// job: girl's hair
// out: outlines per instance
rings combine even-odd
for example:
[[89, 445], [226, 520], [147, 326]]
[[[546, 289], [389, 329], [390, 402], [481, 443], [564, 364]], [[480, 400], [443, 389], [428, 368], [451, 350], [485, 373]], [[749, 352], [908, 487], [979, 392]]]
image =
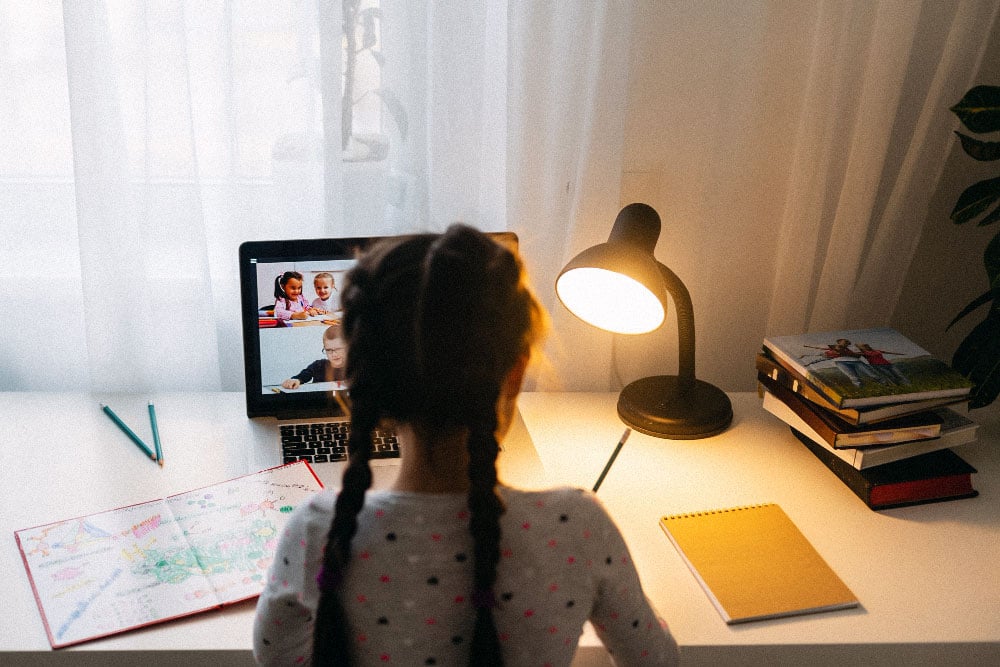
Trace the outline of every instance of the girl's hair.
[[496, 569], [500, 556], [500, 516], [505, 510], [496, 489], [497, 404], [505, 377], [539, 337], [545, 314], [528, 287], [518, 257], [482, 233], [464, 225], [454, 225], [441, 235], [424, 234], [385, 242], [368, 252], [345, 278], [343, 327], [347, 344], [347, 380], [352, 401], [349, 462], [336, 503], [319, 581], [321, 590], [314, 635], [314, 664], [351, 664], [352, 651], [348, 619], [338, 593], [349, 561], [359, 512], [372, 479], [369, 463], [371, 432], [383, 418], [408, 423], [420, 434], [468, 432], [470, 529], [474, 542], [472, 599], [476, 614], [469, 664], [502, 665], [501, 652], [493, 616]]
[[303, 277], [301, 273], [296, 271], [286, 271], [275, 278], [274, 295], [275, 299], [284, 299], [286, 308], [290, 308], [290, 303], [284, 288], [288, 281], [293, 278], [302, 281]]

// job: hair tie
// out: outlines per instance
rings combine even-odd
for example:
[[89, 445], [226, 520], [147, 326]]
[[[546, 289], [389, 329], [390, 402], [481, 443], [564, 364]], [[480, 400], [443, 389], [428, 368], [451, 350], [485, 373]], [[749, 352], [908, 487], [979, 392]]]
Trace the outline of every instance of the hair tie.
[[472, 596], [472, 600], [474, 608], [479, 609], [489, 609], [499, 607], [494, 593], [491, 588], [486, 590], [481, 590], [473, 591]]

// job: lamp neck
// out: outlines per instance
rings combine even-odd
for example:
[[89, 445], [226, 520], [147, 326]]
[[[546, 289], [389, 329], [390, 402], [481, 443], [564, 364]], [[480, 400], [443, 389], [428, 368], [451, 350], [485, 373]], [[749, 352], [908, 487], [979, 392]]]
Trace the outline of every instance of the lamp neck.
[[678, 391], [683, 392], [690, 390], [695, 384], [695, 338], [693, 308], [692, 302], [687, 288], [674, 272], [661, 263], [657, 262], [663, 276], [666, 288], [674, 302], [678, 326]]

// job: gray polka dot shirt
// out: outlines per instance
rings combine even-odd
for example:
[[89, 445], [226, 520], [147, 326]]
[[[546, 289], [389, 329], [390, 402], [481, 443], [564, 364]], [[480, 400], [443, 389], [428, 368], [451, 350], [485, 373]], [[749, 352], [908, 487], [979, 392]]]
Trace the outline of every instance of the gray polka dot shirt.
[[[494, 591], [498, 606], [494, 614], [506, 665], [570, 665], [585, 621], [589, 619], [618, 665], [669, 665], [677, 662], [677, 647], [667, 628], [648, 604], [621, 534], [597, 499], [589, 492], [567, 488], [530, 492], [500, 487], [507, 510], [502, 518], [501, 559]], [[469, 517], [464, 494], [427, 494], [381, 491], [369, 493], [358, 517], [358, 531], [352, 543], [352, 557], [341, 594], [351, 623], [350, 632], [361, 665], [467, 665], [474, 616], [471, 565], [473, 544], [468, 529]], [[265, 590], [259, 599], [254, 629], [254, 654], [259, 663], [279, 665], [310, 664], [314, 616], [319, 594], [317, 581], [336, 496], [325, 491], [296, 509], [280, 541]]]

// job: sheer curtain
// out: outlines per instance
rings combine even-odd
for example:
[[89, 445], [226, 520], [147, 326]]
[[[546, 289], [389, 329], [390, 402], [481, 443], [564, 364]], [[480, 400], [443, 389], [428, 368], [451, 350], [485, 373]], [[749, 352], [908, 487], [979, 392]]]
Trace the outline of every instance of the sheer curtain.
[[[505, 228], [505, 7], [491, 2], [256, 0], [68, 0], [63, 3], [4, 0], [0, 2], [0, 119], [0, 194], [2, 198], [0, 280], [8, 315], [1, 326], [0, 390], [234, 390], [243, 387], [236, 258], [238, 243], [249, 239], [392, 233], [439, 228], [458, 218], [491, 230]], [[350, 128], [343, 134], [347, 21], [355, 54]]]
[[[676, 364], [673, 323], [644, 338], [614, 338], [574, 321], [555, 300], [552, 284], [561, 265], [582, 248], [604, 240], [621, 205], [638, 199], [653, 205], [664, 219], [658, 256], [681, 276], [693, 295], [698, 333], [698, 375], [727, 389], [751, 389], [753, 354], [763, 335], [807, 328], [881, 324], [890, 318], [922, 227], [927, 201], [952, 142], [948, 107], [971, 82], [998, 18], [993, 0], [944, 1], [696, 2], [532, 2], [492, 0], [163, 0], [0, 1], [0, 285], [8, 315], [0, 326], [0, 390], [237, 390], [243, 387], [235, 253], [241, 240], [436, 230], [455, 220], [518, 233], [536, 289], [554, 316], [551, 341], [531, 385], [537, 388], [607, 390], [639, 375], [670, 371]], [[343, 107], [347, 43], [357, 50], [350, 104]], [[344, 37], [345, 12], [354, 36]]]
[[[806, 3], [773, 1], [665, 3], [639, 0], [622, 16], [622, 3], [603, 3], [586, 32], [560, 24], [591, 48], [575, 45], [560, 52], [591, 54], [588, 85], [569, 90], [529, 81], [510, 95], [552, 119], [519, 144], [529, 151], [563, 145], [561, 136], [574, 132], [575, 152], [558, 155], [577, 162], [549, 164], [527, 158], [509, 178], [528, 173], [518, 190], [533, 193], [515, 220], [522, 226], [544, 225], [544, 252], [560, 261], [535, 261], [557, 318], [566, 315], [551, 299], [552, 271], [584, 247], [605, 240], [619, 206], [638, 200], [654, 205], [664, 222], [656, 255], [684, 280], [692, 295], [696, 319], [698, 376], [731, 391], [754, 388], [753, 357], [764, 335], [890, 324], [927, 215], [927, 206], [953, 141], [954, 120], [947, 110], [973, 82], [986, 45], [996, 31], [998, 6], [991, 1], [834, 0]], [[676, 370], [676, 322], [644, 337], [618, 337], [558, 321], [550, 351], [555, 379], [568, 389], [618, 388], [636, 377]], [[532, 7], [546, 19], [557, 21], [558, 10]], [[629, 62], [627, 86], [619, 80], [623, 57]], [[511, 39], [526, 38], [537, 47], [537, 38], [522, 30]]]

